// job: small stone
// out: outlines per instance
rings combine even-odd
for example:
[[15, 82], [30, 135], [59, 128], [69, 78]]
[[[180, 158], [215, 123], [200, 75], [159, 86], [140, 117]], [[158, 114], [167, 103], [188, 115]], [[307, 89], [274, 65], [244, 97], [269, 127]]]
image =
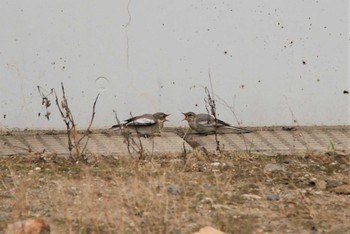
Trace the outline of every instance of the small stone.
[[349, 195], [350, 193], [350, 185], [341, 185], [339, 186], [335, 188], [334, 187], [334, 191], [338, 194], [344, 194]]
[[316, 183], [318, 189], [321, 190], [326, 190], [327, 186], [327, 182], [323, 180], [318, 180]]
[[6, 234], [49, 234], [50, 232], [50, 227], [44, 220], [40, 219], [29, 219], [27, 220], [21, 221], [11, 224], [8, 225], [6, 230]]
[[284, 171], [286, 170], [284, 166], [280, 164], [269, 163], [265, 165], [264, 170], [266, 172], [271, 172]]
[[180, 194], [182, 191], [180, 186], [176, 184], [172, 184], [167, 187], [167, 191], [172, 194]]
[[241, 196], [246, 199], [253, 200], [259, 200], [262, 198], [260, 196], [253, 194], [242, 194]]
[[343, 184], [349, 184], [350, 186], [350, 177], [348, 176], [349, 177], [344, 177], [343, 180]]
[[219, 162], [214, 162], [210, 164], [214, 167], [218, 167], [222, 164]]
[[195, 234], [225, 234], [225, 233], [219, 230], [213, 228], [209, 226], [205, 226], [207, 227], [201, 228], [198, 232], [192, 233]]
[[341, 185], [343, 183], [338, 179], [327, 179], [327, 188], [330, 189], [334, 188]]
[[255, 233], [263, 233], [264, 231], [265, 230], [261, 228], [257, 228], [256, 230], [255, 228]]
[[278, 201], [280, 199], [279, 194], [270, 194], [272, 195], [267, 195], [266, 198], [268, 201]]
[[35, 167], [34, 170], [36, 171], [40, 171], [42, 169], [39, 167]]

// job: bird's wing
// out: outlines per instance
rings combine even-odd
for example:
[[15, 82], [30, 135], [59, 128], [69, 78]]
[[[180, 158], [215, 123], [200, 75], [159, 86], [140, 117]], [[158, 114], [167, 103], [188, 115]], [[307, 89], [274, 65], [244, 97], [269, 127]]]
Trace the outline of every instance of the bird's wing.
[[114, 125], [110, 128], [123, 128], [124, 127], [123, 124], [116, 124], [118, 125]]
[[228, 128], [233, 130], [237, 132], [236, 133], [240, 134], [245, 133], [250, 133], [254, 131], [242, 128], [231, 126], [225, 126], [225, 128]]
[[211, 115], [207, 114], [198, 114], [197, 116], [197, 120], [199, 124], [201, 124], [205, 126], [218, 126], [216, 127], [225, 126], [231, 126], [231, 125], [221, 120], [216, 118], [216, 122], [215, 120], [215, 117]]
[[216, 119], [217, 126], [218, 125], [222, 125], [232, 127], [231, 125], [219, 119]]
[[196, 119], [197, 123], [203, 126], [213, 126], [213, 122], [214, 123], [212, 120], [210, 115], [206, 114], [197, 114]]
[[149, 114], [145, 114], [145, 115], [134, 117], [127, 120], [126, 121], [126, 126], [150, 126], [156, 124], [156, 121], [153, 116]]

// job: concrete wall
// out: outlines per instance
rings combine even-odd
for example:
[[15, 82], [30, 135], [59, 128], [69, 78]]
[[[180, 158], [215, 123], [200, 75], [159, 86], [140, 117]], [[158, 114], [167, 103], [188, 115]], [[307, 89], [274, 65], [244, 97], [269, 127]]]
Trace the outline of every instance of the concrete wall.
[[79, 127], [86, 127], [90, 119], [92, 104], [97, 93], [102, 91], [96, 110], [95, 127], [108, 127], [115, 123], [113, 109], [117, 109], [120, 119], [128, 118], [131, 111], [135, 115], [147, 112], [163, 111], [171, 114], [171, 125], [178, 126], [184, 125], [180, 112], [188, 111], [205, 112], [204, 87], [210, 85], [208, 72], [210, 71], [213, 88], [218, 102], [218, 111], [221, 118], [230, 123], [255, 126], [266, 125], [290, 125], [298, 123], [304, 125], [335, 125], [350, 124], [349, 85], [349, 0], [295, 0], [291, 1], [271, 0], [205, 0], [199, 1], [177, 0], [150, 1], [86, 0], [66, 0], [56, 1], [34, 0], [2, 0], [0, 12], [0, 128], [29, 128], [34, 129], [65, 128], [54, 104], [50, 107], [51, 117], [49, 122], [44, 118], [45, 108], [41, 106], [41, 98], [36, 87], [41, 86], [48, 94], [53, 87], [59, 93], [60, 81], [64, 83], [71, 107]]

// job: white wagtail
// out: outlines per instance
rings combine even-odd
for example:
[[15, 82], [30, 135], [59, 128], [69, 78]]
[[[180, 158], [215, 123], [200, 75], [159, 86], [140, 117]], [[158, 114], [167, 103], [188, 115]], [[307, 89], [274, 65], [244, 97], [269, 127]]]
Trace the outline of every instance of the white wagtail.
[[152, 136], [160, 133], [164, 125], [164, 121], [169, 121], [165, 118], [170, 115], [160, 112], [156, 112], [158, 113], [150, 114], [145, 114], [127, 119], [124, 124], [113, 125], [112, 128], [131, 128], [136, 130], [137, 134], [144, 137]]
[[234, 133], [248, 133], [252, 132], [252, 131], [245, 129], [232, 126], [229, 124], [219, 119], [218, 119], [211, 115], [203, 113], [199, 114], [195, 114], [194, 112], [186, 112], [188, 113], [183, 113], [185, 117], [184, 118], [183, 120], [187, 120], [188, 123], [191, 129], [195, 130], [197, 133], [202, 134], [207, 134], [220, 133], [224, 132], [220, 130], [230, 130], [228, 129], [234, 130]]

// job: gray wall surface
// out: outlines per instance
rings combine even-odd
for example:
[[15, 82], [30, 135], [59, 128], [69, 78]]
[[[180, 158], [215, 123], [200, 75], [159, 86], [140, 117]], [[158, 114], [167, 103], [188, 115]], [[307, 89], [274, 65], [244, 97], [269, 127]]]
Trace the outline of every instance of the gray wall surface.
[[103, 128], [115, 124], [114, 108], [121, 119], [147, 112], [163, 111], [171, 114], [169, 126], [185, 126], [181, 113], [186, 111], [205, 112], [205, 86], [210, 87], [209, 70], [217, 104], [217, 110], [221, 119], [236, 125], [260, 126], [267, 125], [337, 125], [350, 124], [349, 72], [349, 0], [295, 0], [291, 1], [269, 0], [225, 0], [221, 1], [207, 0], [198, 1], [178, 0], [149, 1], [79, 0], [46, 1], [42, 0], [1, 0], [0, 19], [0, 129], [15, 128], [45, 129], [65, 127], [54, 103], [54, 95], [49, 96], [52, 102], [50, 121], [45, 119], [45, 109], [41, 104], [41, 97], [37, 89], [38, 84], [48, 94], [53, 87], [60, 94], [60, 82], [64, 83], [69, 102], [79, 128], [86, 127], [90, 120], [93, 102], [97, 94], [102, 92], [97, 105], [94, 127]]

